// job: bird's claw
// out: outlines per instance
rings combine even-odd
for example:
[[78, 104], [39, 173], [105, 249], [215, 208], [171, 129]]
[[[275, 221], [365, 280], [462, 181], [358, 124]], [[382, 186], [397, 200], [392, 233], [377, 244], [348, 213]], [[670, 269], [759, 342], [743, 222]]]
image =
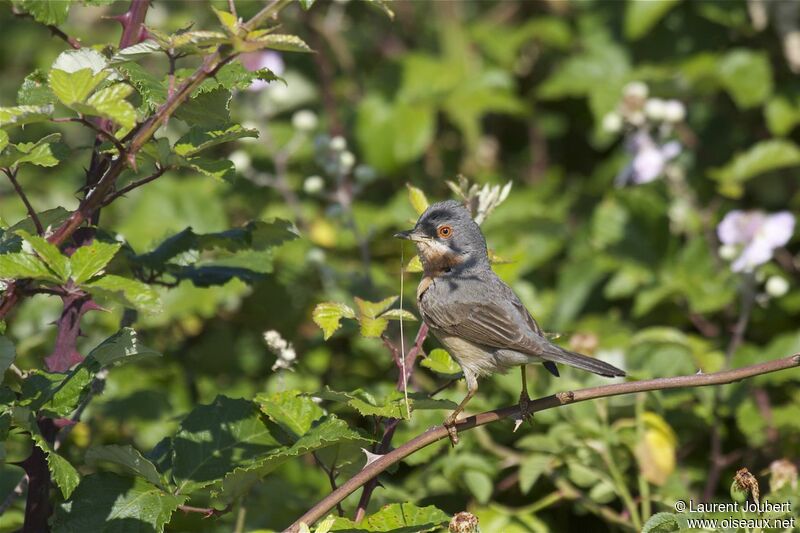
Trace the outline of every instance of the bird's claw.
[[458, 433], [456, 427], [455, 420], [449, 417], [444, 421], [443, 425], [447, 431], [452, 446], [454, 447], [459, 441]]
[[527, 393], [524, 390], [520, 395], [519, 403], [520, 413], [520, 418], [515, 421], [515, 426], [513, 431], [516, 432], [522, 424], [526, 421], [533, 423], [533, 419], [532, 402]]

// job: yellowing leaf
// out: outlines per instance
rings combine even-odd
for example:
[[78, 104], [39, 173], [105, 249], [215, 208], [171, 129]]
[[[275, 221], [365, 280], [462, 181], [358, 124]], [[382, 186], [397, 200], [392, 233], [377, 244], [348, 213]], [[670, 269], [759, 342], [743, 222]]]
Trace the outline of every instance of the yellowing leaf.
[[420, 189], [413, 186], [407, 183], [410, 203], [419, 216], [420, 215], [425, 212], [429, 205], [429, 203], [424, 192]]
[[643, 421], [646, 428], [640, 440], [635, 446], [635, 453], [641, 472], [647, 481], [656, 485], [663, 485], [675, 469], [677, 440], [675, 433], [666, 421], [656, 413], [648, 412], [643, 414]]
[[312, 319], [323, 331], [325, 341], [329, 339], [335, 331], [339, 329], [341, 318], [355, 318], [355, 314], [354, 310], [345, 304], [330, 302], [325, 302], [317, 305], [312, 313]]

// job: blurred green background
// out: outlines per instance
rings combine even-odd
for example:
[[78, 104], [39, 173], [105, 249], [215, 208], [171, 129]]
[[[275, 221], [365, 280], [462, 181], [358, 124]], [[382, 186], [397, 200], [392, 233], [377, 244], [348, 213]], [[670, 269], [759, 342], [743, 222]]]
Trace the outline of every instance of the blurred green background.
[[[365, 389], [379, 398], [394, 390], [397, 370], [381, 339], [361, 337], [356, 321], [346, 320], [327, 342], [311, 317], [319, 302], [377, 301], [400, 293], [401, 244], [390, 236], [417, 219], [407, 184], [422, 190], [430, 202], [453, 197], [459, 173], [478, 186], [512, 184], [510, 192], [482, 224], [500, 276], [511, 285], [545, 330], [560, 334], [559, 342], [624, 368], [635, 379], [691, 374], [761, 362], [800, 351], [797, 243], [749, 212], [797, 212], [800, 124], [800, 3], [785, 1], [392, 1], [393, 20], [378, 7], [354, 1], [317, 2], [308, 12], [293, 4], [281, 13], [282, 30], [302, 37], [317, 53], [256, 52], [244, 64], [268, 67], [285, 80], [239, 90], [232, 101], [232, 117], [260, 131], [260, 137], [216, 147], [215, 157], [233, 160], [238, 176], [232, 185], [187, 171], [171, 172], [102, 211], [101, 225], [142, 253], [189, 225], [198, 233], [221, 231], [255, 219], [283, 218], [293, 222], [301, 235], [264, 258], [267, 275], [251, 284], [236, 280], [219, 287], [159, 287], [164, 312], [138, 315], [133, 326], [165, 357], [115, 368], [61, 452], [78, 465], [89, 446], [129, 443], [146, 452], [175, 431], [183, 415], [220, 394], [249, 399], [262, 392]], [[514, 434], [509, 420], [466, 433], [454, 450], [444, 441], [415, 454], [381, 477], [368, 511], [394, 501], [436, 506], [449, 514], [467, 510], [479, 516], [483, 532], [639, 530], [655, 512], [670, 512], [676, 499], [711, 497], [725, 502], [734, 472], [745, 466], [762, 482], [761, 496], [797, 502], [797, 451], [800, 447], [798, 374], [790, 370], [723, 387], [619, 397], [540, 413]], [[330, 491], [329, 478], [310, 455], [285, 463], [249, 492], [235, 512], [211, 521], [176, 511], [167, 531], [220, 531], [281, 529]], [[8, 2], [0, 4], [0, 105], [13, 105], [24, 77], [36, 67], [46, 71], [66, 45], [34, 21], [14, 15]], [[9, 318], [7, 334], [17, 344], [18, 368], [37, 368], [54, 345], [59, 299], [41, 295], [29, 299]], [[25, 167], [18, 178], [38, 210], [76, 207], [89, 151], [54, 168]], [[118, 42], [119, 28], [108, 16], [126, 10], [125, 1], [99, 6], [75, 5], [62, 29], [86, 45]], [[198, 29], [219, 25], [206, 2], [153, 1], [146, 24], [168, 33], [193, 22]], [[468, 411], [474, 413], [515, 403], [519, 393], [519, 375], [515, 372], [484, 380]], [[529, 369], [531, 397], [606, 382], [601, 378], [564, 367], [558, 380], [540, 368]], [[82, 347], [94, 346], [118, 329], [123, 310], [114, 306], [84, 317]], [[443, 420], [447, 410], [423, 410], [398, 425], [394, 447]], [[26, 212], [7, 181], [0, 182], [0, 217], [11, 225]], [[734, 209], [751, 215], [732, 242], [721, 243], [717, 225]], [[383, 430], [345, 405], [321, 404], [378, 439]], [[410, 381], [412, 391], [431, 392], [448, 378], [420, 366]], [[271, 329], [293, 344], [296, 359], [280, 360], [262, 338]], [[93, 137], [73, 125], [58, 125], [71, 149], [89, 148]], [[10, 531], [21, 525], [22, 498], [0, 517], [0, 529]], [[364, 455], [356, 448], [341, 469], [340, 483], [364, 464]], [[404, 277], [404, 308], [416, 313], [413, 296], [419, 273]], [[768, 251], [735, 273], [732, 265], [752, 245]], [[4, 499], [19, 479], [19, 469], [5, 467], [0, 494]], [[37, 139], [53, 125], [18, 130], [16, 141]], [[458, 402], [466, 391], [462, 381], [439, 395]], [[239, 14], [246, 19], [263, 4], [237, 0]], [[28, 449], [9, 445], [7, 462], [23, 459]], [[731, 347], [735, 324], [744, 317], [742, 342]], [[417, 323], [406, 321], [405, 347], [412, 345]], [[392, 320], [386, 335], [397, 343], [399, 326]], [[359, 492], [342, 505], [351, 518]], [[181, 125], [170, 123], [166, 135], [178, 136]], [[439, 347], [429, 338], [424, 351]]]

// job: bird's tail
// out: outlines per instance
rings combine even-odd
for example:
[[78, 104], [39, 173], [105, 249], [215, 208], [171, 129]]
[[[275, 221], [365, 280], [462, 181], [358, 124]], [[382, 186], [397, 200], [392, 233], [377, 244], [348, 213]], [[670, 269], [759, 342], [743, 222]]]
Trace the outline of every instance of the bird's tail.
[[569, 351], [548, 342], [546, 347], [541, 354], [542, 358], [557, 363], [561, 363], [607, 377], [623, 377], [627, 374], [622, 370], [617, 368], [603, 361], [578, 353]]

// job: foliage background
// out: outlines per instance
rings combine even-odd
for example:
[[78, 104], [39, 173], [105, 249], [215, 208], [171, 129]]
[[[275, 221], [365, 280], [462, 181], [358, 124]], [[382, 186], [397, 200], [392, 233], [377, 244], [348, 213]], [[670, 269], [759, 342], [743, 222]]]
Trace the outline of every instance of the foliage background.
[[[287, 219], [296, 225], [301, 236], [258, 258], [265, 272], [249, 284], [239, 279], [206, 289], [184, 280], [174, 287], [158, 287], [164, 310], [136, 315], [133, 324], [145, 344], [164, 355], [111, 369], [103, 392], [93, 399], [60, 452], [84, 475], [115, 468], [85, 464], [86, 451], [98, 445], [129, 444], [145, 453], [176, 431], [187, 412], [220, 396], [250, 399], [283, 391], [364, 390], [381, 399], [395, 389], [396, 368], [382, 340], [363, 337], [351, 319], [326, 342], [310, 314], [319, 302], [378, 301], [400, 293], [401, 245], [389, 236], [417, 218], [405, 184], [419, 188], [433, 201], [453, 195], [445, 182], [462, 173], [477, 184], [514, 184], [509, 197], [483, 224], [490, 248], [505, 261], [495, 266], [546, 330], [561, 333], [563, 342], [624, 368], [636, 379], [708, 372], [762, 361], [800, 351], [797, 245], [794, 239], [751, 276], [734, 273], [718, 254], [717, 224], [731, 209], [798, 210], [799, 114], [797, 52], [786, 37], [799, 18], [788, 3], [766, 2], [762, 13], [742, 2], [653, 2], [395, 2], [393, 20], [365, 2], [319, 2], [307, 12], [292, 4], [281, 14], [282, 29], [303, 38], [317, 54], [280, 53], [286, 85], [274, 81], [261, 90], [236, 90], [231, 115], [260, 131], [260, 139], [215, 146], [213, 157], [235, 161], [238, 178], [230, 184], [189, 171], [171, 172], [104, 209], [100, 226], [142, 253], [189, 226], [197, 233], [220, 232], [252, 220]], [[734, 471], [746, 466], [778, 500], [797, 499], [796, 464], [799, 439], [797, 373], [785, 372], [723, 387], [615, 398], [537, 414], [534, 423], [513, 434], [510, 420], [468, 433], [456, 449], [443, 442], [415, 454], [381, 478], [368, 512], [395, 501], [435, 506], [449, 514], [468, 509], [480, 518], [483, 531], [563, 531], [602, 524], [605, 529], [639, 529], [652, 513], [672, 510], [673, 501], [707, 494], [726, 502]], [[176, 511], [166, 527], [171, 532], [282, 529], [331, 490], [328, 477], [310, 454], [283, 463], [218, 519]], [[652, 95], [684, 102], [687, 118], [670, 135], [683, 145], [670, 178], [615, 188], [615, 178], [630, 161], [623, 134], [603, 128], [604, 118], [618, 107], [628, 83], [646, 82]], [[37, 68], [47, 71], [66, 45], [32, 20], [14, 16], [7, 2], [0, 10], [0, 105], [11, 106], [24, 76]], [[41, 368], [55, 341], [59, 299], [40, 294], [21, 304], [7, 321], [6, 336], [15, 343], [18, 369]], [[25, 167], [19, 178], [37, 209], [75, 208], [88, 159], [73, 156], [54, 168]], [[127, 9], [124, 2], [98, 6], [75, 5], [61, 29], [86, 44], [118, 42], [119, 26], [103, 17]], [[157, 1], [148, 12], [147, 25], [169, 33], [193, 22], [200, 29], [220, 26], [207, 3]], [[517, 372], [484, 380], [469, 410], [477, 412], [516, 402], [520, 388]], [[124, 306], [110, 305], [107, 312], [85, 315], [79, 347], [85, 353], [118, 330]], [[601, 383], [603, 379], [564, 368], [560, 380], [532, 367], [531, 397]], [[0, 498], [6, 500], [23, 472], [12, 464], [27, 457], [31, 439], [20, 435], [7, 443]], [[39, 125], [16, 131], [16, 141], [37, 140], [46, 131], [62, 131], [70, 148], [87, 147], [94, 136], [70, 125]], [[397, 427], [395, 446], [442, 420], [447, 410], [417, 410]], [[293, 344], [297, 356], [290, 370], [273, 367], [277, 356], [263, 343], [266, 330], [275, 330]], [[375, 419], [334, 401], [321, 405], [367, 435], [380, 438]], [[0, 217], [10, 225], [27, 216], [11, 186], [0, 184]], [[429, 393], [447, 379], [427, 368], [417, 368], [410, 389]], [[731, 350], [729, 343], [743, 303], [754, 302], [742, 343]], [[24, 500], [15, 500], [0, 518], [0, 530], [13, 531], [21, 525]], [[365, 463], [357, 446], [342, 457], [340, 483]], [[708, 488], [714, 432], [719, 441], [720, 478]], [[789, 281], [785, 294], [768, 294], [764, 284], [773, 275]], [[192, 505], [225, 507], [206, 490], [192, 494]], [[405, 274], [405, 309], [410, 308], [418, 274]], [[462, 382], [439, 395], [458, 402], [465, 390]], [[257, 2], [236, 2], [243, 18], [262, 7]], [[359, 493], [344, 501], [345, 514], [352, 518]], [[412, 344], [416, 323], [405, 322], [406, 348]], [[167, 130], [174, 140], [183, 126], [177, 120]], [[399, 332], [394, 320], [386, 333], [396, 342]], [[426, 352], [438, 346], [428, 338]]]

